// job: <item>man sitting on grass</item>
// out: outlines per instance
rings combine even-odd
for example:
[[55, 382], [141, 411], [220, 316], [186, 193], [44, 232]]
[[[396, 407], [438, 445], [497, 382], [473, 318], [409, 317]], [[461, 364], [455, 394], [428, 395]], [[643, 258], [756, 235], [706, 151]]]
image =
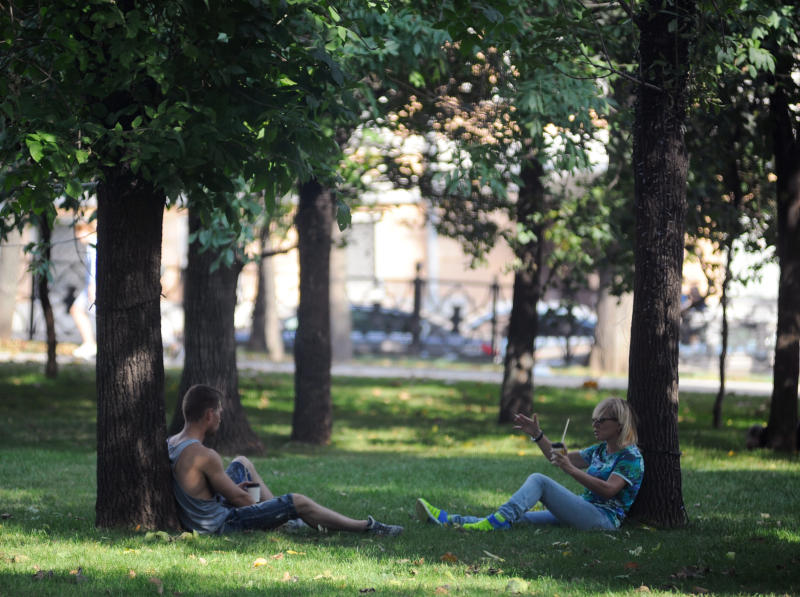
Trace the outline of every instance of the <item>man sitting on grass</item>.
[[[173, 487], [179, 507], [179, 514], [182, 524], [188, 528], [203, 533], [222, 533], [252, 529], [273, 529], [289, 521], [299, 519], [314, 528], [371, 533], [377, 535], [399, 535], [403, 530], [402, 526], [383, 524], [369, 516], [366, 520], [355, 520], [321, 506], [306, 496], [295, 493], [274, 497], [250, 461], [242, 456], [237, 456], [225, 471], [220, 454], [202, 444], [202, 440], [219, 430], [222, 412], [222, 393], [208, 385], [194, 385], [183, 396], [182, 407], [185, 423], [183, 431], [167, 439], [173, 478]], [[244, 487], [260, 485], [260, 501], [256, 502]]]

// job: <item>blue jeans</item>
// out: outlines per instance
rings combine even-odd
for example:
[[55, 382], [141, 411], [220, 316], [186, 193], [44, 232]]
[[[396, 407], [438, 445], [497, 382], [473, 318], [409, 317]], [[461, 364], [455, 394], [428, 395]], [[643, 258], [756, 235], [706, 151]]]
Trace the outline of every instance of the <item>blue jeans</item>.
[[[523, 485], [514, 493], [510, 499], [497, 510], [505, 519], [513, 524], [519, 523], [538, 524], [564, 524], [584, 530], [591, 529], [616, 530], [616, 526], [603, 511], [545, 475], [536, 473], [529, 476]], [[461, 525], [482, 520], [478, 517], [454, 515], [450, 514], [450, 519], [452, 523]], [[546, 511], [528, 512], [539, 500], [546, 507]]]
[[[230, 508], [229, 514], [219, 531], [221, 533], [231, 532], [255, 529], [264, 530], [272, 529], [282, 525], [290, 520], [299, 518], [294, 506], [291, 494], [287, 494], [249, 506]], [[251, 477], [244, 465], [234, 460], [226, 470], [226, 474], [237, 484], [246, 481], [252, 481]]]

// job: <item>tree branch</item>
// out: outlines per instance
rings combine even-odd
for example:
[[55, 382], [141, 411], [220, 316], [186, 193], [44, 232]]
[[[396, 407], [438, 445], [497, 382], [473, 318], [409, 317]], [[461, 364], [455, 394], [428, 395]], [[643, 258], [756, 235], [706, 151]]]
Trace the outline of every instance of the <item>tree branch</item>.
[[283, 248], [277, 249], [272, 249], [264, 251], [260, 254], [260, 258], [269, 258], [278, 255], [287, 253], [297, 248], [299, 244], [295, 243], [295, 244]]

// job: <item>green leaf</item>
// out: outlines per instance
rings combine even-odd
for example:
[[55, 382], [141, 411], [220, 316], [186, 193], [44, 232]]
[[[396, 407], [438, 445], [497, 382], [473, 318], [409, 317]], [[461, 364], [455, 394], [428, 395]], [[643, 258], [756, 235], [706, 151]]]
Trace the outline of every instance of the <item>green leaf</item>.
[[337, 223], [340, 231], [344, 230], [350, 226], [352, 220], [352, 216], [351, 211], [348, 205], [341, 200], [337, 200], [337, 214], [336, 212]]
[[67, 182], [65, 190], [66, 194], [71, 197], [77, 199], [81, 197], [82, 193], [82, 186], [79, 181], [73, 179]]
[[425, 88], [425, 79], [422, 74], [417, 71], [412, 71], [409, 75], [409, 81], [414, 87], [419, 88]]
[[30, 138], [26, 138], [26, 144], [28, 148], [30, 154], [33, 160], [38, 163], [40, 162], [42, 158], [44, 153], [41, 143], [37, 140]]

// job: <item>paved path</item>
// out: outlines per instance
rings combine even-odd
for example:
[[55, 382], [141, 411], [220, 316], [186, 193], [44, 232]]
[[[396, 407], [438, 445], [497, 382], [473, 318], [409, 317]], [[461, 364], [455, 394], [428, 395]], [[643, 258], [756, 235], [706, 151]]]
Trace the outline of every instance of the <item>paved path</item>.
[[[372, 365], [367, 365], [360, 363], [333, 364], [332, 376], [353, 377], [431, 379], [454, 382], [458, 381], [494, 383], [499, 385], [502, 381], [502, 372], [496, 371], [423, 367], [399, 367]], [[627, 379], [608, 377], [592, 378], [560, 375], [543, 366], [537, 366], [534, 372], [534, 381], [536, 385], [562, 387], [577, 387], [590, 380], [596, 382], [599, 388], [623, 391], [627, 390]], [[240, 358], [237, 363], [240, 370], [251, 370], [268, 372], [293, 373], [294, 363]], [[765, 382], [728, 381], [726, 385], [726, 393], [762, 396], [771, 396], [772, 384]], [[715, 393], [718, 389], [718, 381], [714, 379], [698, 379], [684, 378], [680, 383], [680, 390], [687, 392]], [[0, 350], [0, 362], [44, 362], [46, 356], [42, 353], [14, 353]], [[60, 363], [88, 361], [60, 355], [58, 359]], [[168, 361], [166, 367], [182, 367], [181, 361]]]
[[[495, 371], [436, 368], [417, 368], [368, 365], [357, 363], [333, 364], [331, 375], [349, 377], [401, 378], [418, 379], [433, 379], [447, 381], [469, 381], [501, 384], [503, 372]], [[537, 385], [561, 387], [577, 387], [590, 379], [597, 382], [599, 388], [623, 391], [627, 389], [627, 379], [607, 377], [593, 378], [559, 375], [546, 368], [537, 368], [534, 373], [534, 380]], [[763, 396], [771, 395], [772, 383], [759, 382], [727, 381], [726, 392], [730, 394], [741, 394]], [[270, 372], [292, 373], [294, 369], [293, 363], [289, 362], [276, 363], [268, 361], [239, 359], [238, 364], [239, 368]], [[718, 381], [713, 379], [687, 379], [680, 381], [680, 390], [687, 392], [696, 392], [713, 393], [718, 391]]]

